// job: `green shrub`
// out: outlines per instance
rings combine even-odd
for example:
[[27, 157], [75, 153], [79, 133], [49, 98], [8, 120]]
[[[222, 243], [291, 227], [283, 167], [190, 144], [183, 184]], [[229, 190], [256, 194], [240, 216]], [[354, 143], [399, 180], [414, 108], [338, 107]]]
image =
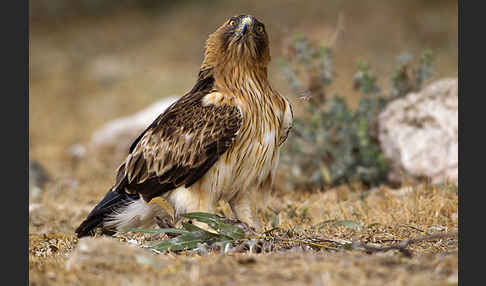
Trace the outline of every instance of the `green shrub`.
[[294, 96], [303, 100], [297, 101], [305, 105], [305, 114], [294, 114], [294, 124], [292, 134], [282, 150], [283, 169], [292, 188], [296, 187], [310, 189], [320, 188], [344, 183], [359, 182], [369, 186], [374, 186], [386, 182], [389, 165], [379, 145], [377, 130], [377, 120], [380, 113], [389, 101], [403, 96], [412, 91], [419, 90], [432, 73], [432, 55], [430, 51], [423, 52], [418, 64], [412, 65], [413, 58], [405, 53], [398, 58], [398, 65], [391, 75], [391, 89], [388, 95], [384, 95], [369, 65], [363, 61], [358, 62], [357, 71], [353, 79], [353, 87], [362, 93], [357, 109], [352, 109], [338, 93], [327, 97], [328, 86], [332, 84], [335, 74], [333, 67], [333, 53], [329, 47], [323, 46], [316, 48], [306, 36], [296, 36], [285, 57], [280, 60], [281, 69], [289, 84]]

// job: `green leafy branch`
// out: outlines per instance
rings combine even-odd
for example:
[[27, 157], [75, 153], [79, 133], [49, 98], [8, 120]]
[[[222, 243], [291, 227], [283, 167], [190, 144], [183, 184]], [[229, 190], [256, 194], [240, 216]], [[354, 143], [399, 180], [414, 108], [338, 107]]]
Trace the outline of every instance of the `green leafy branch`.
[[356, 250], [371, 253], [398, 250], [406, 256], [411, 256], [411, 252], [406, 247], [411, 244], [423, 241], [457, 237], [457, 232], [427, 234], [423, 236], [403, 240], [391, 245], [387, 245], [376, 243], [369, 243], [359, 240], [353, 241], [337, 238], [330, 238], [310, 237], [309, 235], [326, 227], [344, 227], [357, 232], [374, 225], [365, 226], [361, 223], [350, 220], [326, 220], [311, 227], [311, 231], [300, 233], [291, 228], [286, 230], [279, 227], [275, 227], [260, 234], [252, 233], [245, 233], [242, 227], [227, 223], [228, 219], [213, 214], [198, 212], [183, 215], [183, 217], [208, 224], [215, 232], [208, 231], [189, 223], [183, 223], [182, 229], [171, 228], [157, 229], [132, 229], [133, 232], [156, 234], [168, 233], [179, 235], [173, 238], [156, 243], [149, 248], [159, 252], [164, 251], [178, 252], [185, 251], [200, 251], [205, 248], [220, 245], [224, 246], [225, 251], [230, 248], [234, 251], [242, 251], [246, 245], [251, 253], [255, 248], [266, 249], [288, 249], [296, 245], [306, 246], [316, 251], [323, 250], [333, 251], [348, 250]]
[[184, 218], [196, 220], [205, 223], [217, 232], [217, 233], [210, 232], [190, 223], [182, 223], [182, 229], [169, 228], [144, 230], [132, 229], [129, 231], [144, 233], [159, 234], [164, 233], [179, 234], [179, 236], [173, 238], [156, 244], [151, 246], [152, 249], [159, 251], [172, 251], [174, 252], [188, 250], [197, 248], [202, 243], [210, 245], [217, 242], [229, 242], [245, 238], [245, 234], [243, 229], [235, 225], [225, 223], [224, 217], [222, 217], [212, 214], [199, 212], [195, 212], [182, 215]]

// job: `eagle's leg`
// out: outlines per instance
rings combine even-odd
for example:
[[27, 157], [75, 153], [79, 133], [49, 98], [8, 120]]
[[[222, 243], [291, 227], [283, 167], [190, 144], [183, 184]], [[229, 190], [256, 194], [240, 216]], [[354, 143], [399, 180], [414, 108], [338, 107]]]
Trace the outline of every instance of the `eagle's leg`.
[[[186, 213], [196, 212], [215, 213], [216, 207], [218, 201], [209, 193], [199, 188], [197, 183], [193, 187], [187, 188], [181, 187], [176, 189], [169, 195], [168, 200], [172, 205], [174, 209], [174, 216], [178, 222], [179, 226], [182, 220], [180, 215]], [[210, 232], [215, 232], [207, 224], [196, 221], [191, 221], [191, 223]]]
[[[157, 225], [162, 229], [169, 228], [175, 228], [175, 224], [172, 221], [172, 219], [169, 214], [168, 216], [160, 217], [162, 216], [155, 216], [154, 220]], [[173, 238], [179, 235], [180, 234], [170, 233], [166, 233], [166, 234], [169, 238]]]
[[173, 224], [172, 221], [172, 220], [170, 216], [155, 216], [154, 218], [154, 222], [161, 228], [174, 228], [175, 226], [174, 222]]
[[255, 197], [248, 194], [241, 191], [228, 202], [236, 218], [242, 222], [253, 228], [257, 231], [261, 230], [260, 222], [259, 222], [257, 214], [257, 206], [256, 202], [251, 198]]

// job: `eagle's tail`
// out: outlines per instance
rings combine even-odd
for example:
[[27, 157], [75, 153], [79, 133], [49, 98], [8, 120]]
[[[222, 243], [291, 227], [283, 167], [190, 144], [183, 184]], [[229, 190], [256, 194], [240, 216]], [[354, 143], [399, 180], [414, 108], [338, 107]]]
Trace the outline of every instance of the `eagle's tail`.
[[101, 227], [104, 234], [112, 234], [117, 231], [125, 231], [130, 228], [148, 226], [153, 223], [153, 219], [160, 208], [157, 204], [148, 204], [137, 194], [130, 194], [123, 192], [117, 192], [110, 190], [105, 196], [103, 200], [90, 212], [88, 216], [75, 231], [78, 237], [94, 235], [93, 230], [98, 227]]

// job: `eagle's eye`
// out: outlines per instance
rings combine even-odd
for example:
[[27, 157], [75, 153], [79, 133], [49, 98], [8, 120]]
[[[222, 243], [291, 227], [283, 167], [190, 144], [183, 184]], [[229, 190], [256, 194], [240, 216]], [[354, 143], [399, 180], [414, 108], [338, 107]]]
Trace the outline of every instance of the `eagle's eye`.
[[259, 33], [263, 33], [264, 31], [264, 27], [260, 25], [257, 27], [258, 34]]
[[230, 26], [235, 26], [237, 23], [237, 21], [233, 19], [234, 20], [230, 20], [229, 25]]

